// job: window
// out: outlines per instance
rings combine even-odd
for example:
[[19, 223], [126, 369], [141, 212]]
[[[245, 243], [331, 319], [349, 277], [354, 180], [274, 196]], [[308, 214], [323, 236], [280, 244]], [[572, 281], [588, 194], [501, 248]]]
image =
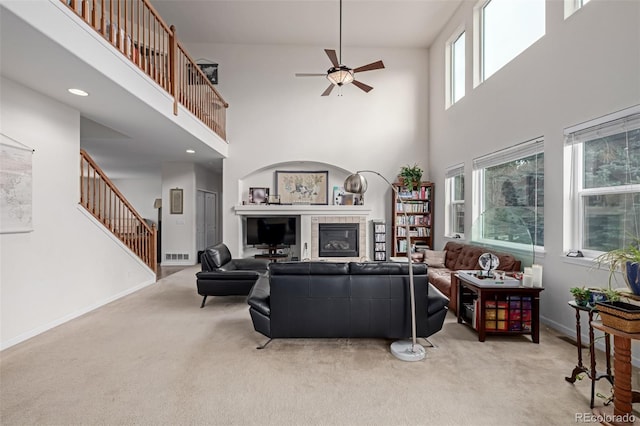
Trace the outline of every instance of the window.
[[570, 16], [575, 12], [581, 8], [587, 3], [591, 0], [565, 0], [564, 3], [564, 16], [566, 20], [569, 16]]
[[464, 199], [465, 195], [464, 180], [464, 164], [460, 164], [447, 169], [445, 177], [445, 183], [446, 211], [445, 222], [446, 235], [457, 238], [464, 238], [465, 203]]
[[568, 247], [580, 249], [587, 257], [594, 257], [603, 252], [623, 247], [629, 244], [629, 237], [640, 235], [640, 105], [636, 107], [573, 127], [565, 130], [565, 156], [569, 161], [568, 187], [569, 221], [568, 225], [572, 234]]
[[480, 81], [484, 81], [510, 61], [521, 53], [545, 34], [545, 0], [491, 0], [482, 2], [479, 15], [481, 63], [480, 76]]
[[473, 160], [474, 176], [474, 220], [472, 240], [495, 245], [503, 245], [530, 250], [532, 244], [537, 247], [544, 247], [544, 140], [539, 138]]
[[465, 94], [465, 32], [463, 31], [448, 45], [449, 51], [449, 68], [448, 72], [449, 82], [449, 99], [447, 105], [450, 106], [459, 101]]

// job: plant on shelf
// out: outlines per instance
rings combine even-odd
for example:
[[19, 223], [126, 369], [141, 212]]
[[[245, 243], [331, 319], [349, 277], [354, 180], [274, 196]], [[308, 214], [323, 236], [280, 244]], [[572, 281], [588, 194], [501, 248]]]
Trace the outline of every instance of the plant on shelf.
[[420, 184], [423, 175], [423, 171], [416, 163], [412, 166], [407, 165], [401, 167], [400, 172], [398, 175], [403, 181], [403, 185], [408, 187], [413, 190]]
[[612, 278], [615, 278], [615, 272], [622, 271], [627, 285], [635, 295], [640, 295], [640, 237], [635, 236], [631, 238], [631, 242], [624, 248], [616, 249], [603, 253], [594, 260], [599, 268], [606, 266], [609, 271], [609, 289], [612, 289]]
[[568, 290], [573, 296], [576, 303], [580, 306], [586, 306], [589, 301], [591, 293], [590, 289], [583, 287], [573, 287]]

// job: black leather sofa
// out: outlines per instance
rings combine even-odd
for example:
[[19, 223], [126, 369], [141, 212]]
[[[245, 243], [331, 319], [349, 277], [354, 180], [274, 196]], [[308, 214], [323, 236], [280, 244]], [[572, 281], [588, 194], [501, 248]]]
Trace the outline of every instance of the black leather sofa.
[[198, 294], [204, 296], [201, 306], [203, 309], [208, 295], [209, 296], [247, 295], [259, 277], [267, 273], [269, 265], [269, 261], [265, 259], [232, 259], [230, 251], [225, 244], [221, 243], [205, 249], [201, 256], [201, 271], [196, 274]]
[[[408, 264], [390, 262], [346, 263], [320, 262], [285, 262], [271, 264], [269, 274], [260, 278], [253, 287], [247, 299], [255, 330], [270, 338], [350, 338], [361, 337], [399, 339], [411, 337], [411, 323]], [[418, 337], [429, 337], [442, 328], [448, 308], [449, 299], [428, 283], [426, 264], [413, 264], [416, 301], [416, 333]]]

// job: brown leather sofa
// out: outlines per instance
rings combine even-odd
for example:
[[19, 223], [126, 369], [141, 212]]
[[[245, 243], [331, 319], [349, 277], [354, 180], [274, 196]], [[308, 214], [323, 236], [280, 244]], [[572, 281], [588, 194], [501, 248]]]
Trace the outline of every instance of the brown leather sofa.
[[494, 251], [484, 247], [449, 241], [442, 250], [446, 251], [445, 268], [428, 267], [428, 281], [450, 299], [449, 309], [457, 314], [457, 278], [455, 275], [457, 270], [477, 270], [481, 269], [478, 263], [478, 257], [484, 253], [492, 253], [498, 256], [499, 260], [499, 270], [508, 271], [520, 271], [521, 263], [513, 255]]

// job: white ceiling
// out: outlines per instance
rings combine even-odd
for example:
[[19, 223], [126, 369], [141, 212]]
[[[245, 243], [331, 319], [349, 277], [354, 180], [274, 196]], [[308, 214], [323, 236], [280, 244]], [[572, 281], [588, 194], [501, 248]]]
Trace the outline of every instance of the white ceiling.
[[[105, 171], [114, 178], [145, 174], [159, 176], [162, 163], [168, 161], [189, 161], [184, 149], [195, 143], [174, 124], [156, 122], [153, 127], [158, 130], [151, 133], [149, 123], [157, 120], [148, 107], [80, 60], [4, 9], [0, 7], [1, 29], [0, 51], [2, 58], [0, 70], [4, 76], [22, 83], [81, 111], [81, 145], [91, 153]], [[167, 23], [175, 25], [179, 39], [187, 46], [191, 43], [311, 45], [337, 49], [339, 28], [339, 0], [251, 0], [220, 1], [216, 0], [152, 0], [153, 5]], [[424, 48], [428, 47], [462, 2], [467, 0], [393, 0], [389, 1], [343, 0], [343, 45], [358, 47], [401, 47]], [[81, 77], [110, 95], [81, 99], [66, 94], [70, 75]], [[220, 156], [214, 152], [210, 156], [200, 157], [208, 167], [221, 170]], [[31, 62], [34, 57], [48, 66], [44, 74]], [[110, 105], [105, 105], [104, 99], [109, 99]], [[175, 140], [184, 140], [184, 146]], [[22, 40], [16, 44], [10, 40]]]
[[[179, 39], [186, 43], [201, 43], [319, 45], [337, 49], [339, 41], [339, 0], [158, 0], [154, 0], [153, 5], [168, 23], [175, 25]], [[358, 47], [406, 47], [425, 48], [429, 46], [463, 0], [343, 0], [343, 45]]]

